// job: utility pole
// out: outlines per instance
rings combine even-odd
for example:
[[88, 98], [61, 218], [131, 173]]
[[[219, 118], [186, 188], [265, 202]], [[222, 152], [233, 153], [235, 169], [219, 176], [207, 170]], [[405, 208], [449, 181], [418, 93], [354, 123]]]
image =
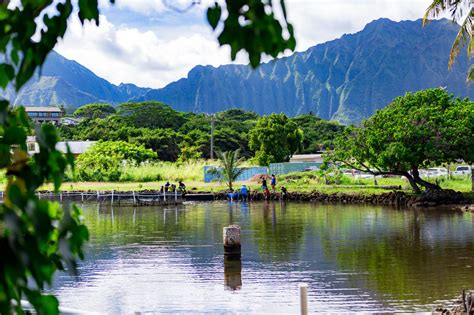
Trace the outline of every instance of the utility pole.
[[214, 158], [214, 138], [213, 133], [214, 135], [214, 129], [215, 115], [213, 114], [211, 114], [211, 134], [210, 151], [210, 159], [213, 160]]

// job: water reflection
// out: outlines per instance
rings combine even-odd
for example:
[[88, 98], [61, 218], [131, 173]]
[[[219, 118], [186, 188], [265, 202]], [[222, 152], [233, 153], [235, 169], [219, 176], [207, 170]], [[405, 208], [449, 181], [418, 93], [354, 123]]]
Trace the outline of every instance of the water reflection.
[[[469, 213], [386, 209], [379, 207], [355, 206], [335, 206], [295, 203], [264, 202], [260, 203], [235, 203], [199, 203], [173, 207], [119, 207], [84, 205], [85, 217], [91, 233], [91, 241], [87, 248], [87, 260], [81, 265], [79, 277], [64, 275], [57, 276], [54, 287], [64, 305], [106, 313], [163, 312], [216, 312], [293, 313], [298, 312], [297, 282], [309, 282], [309, 310], [337, 312], [430, 311], [436, 305], [457, 296], [462, 288], [472, 287], [472, 268], [474, 261], [473, 215]], [[222, 228], [235, 222], [242, 226], [242, 260], [230, 261], [223, 259]]]

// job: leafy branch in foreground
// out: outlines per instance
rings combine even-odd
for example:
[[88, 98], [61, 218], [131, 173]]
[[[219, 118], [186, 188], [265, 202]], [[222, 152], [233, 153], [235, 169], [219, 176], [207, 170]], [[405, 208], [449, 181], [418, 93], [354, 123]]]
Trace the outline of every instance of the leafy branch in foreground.
[[[459, 31], [454, 39], [449, 58], [448, 68], [451, 69], [460, 51], [461, 47], [467, 46], [467, 55], [469, 59], [474, 55], [474, 43], [472, 39], [474, 31], [474, 9], [472, 0], [434, 0], [427, 9], [423, 19], [423, 25], [425, 25], [429, 18], [436, 18], [449, 10], [453, 22], [459, 23], [460, 27]], [[471, 64], [468, 74], [467, 80], [470, 81], [474, 80], [474, 65]]]

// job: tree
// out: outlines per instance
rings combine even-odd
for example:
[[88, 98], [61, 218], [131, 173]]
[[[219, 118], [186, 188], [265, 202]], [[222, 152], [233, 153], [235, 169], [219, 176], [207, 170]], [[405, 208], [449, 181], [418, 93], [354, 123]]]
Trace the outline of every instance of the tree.
[[297, 125], [284, 114], [274, 114], [273, 114], [259, 118], [255, 126], [249, 133], [249, 143], [250, 149], [255, 151], [255, 158], [259, 164], [267, 166], [271, 163], [282, 162], [288, 161], [293, 154], [299, 149], [303, 139], [303, 132], [299, 129]]
[[122, 173], [122, 167], [126, 164], [136, 166], [144, 162], [156, 159], [157, 155], [151, 150], [145, 149], [143, 145], [137, 145], [122, 141], [100, 141], [93, 146], [87, 151], [79, 156], [77, 160], [77, 168], [82, 180], [105, 181], [118, 181]]
[[238, 167], [244, 162], [244, 158], [240, 156], [240, 149], [236, 149], [238, 150], [224, 152], [220, 151], [216, 151], [216, 155], [221, 165], [221, 168], [214, 168], [207, 171], [212, 174], [219, 175], [223, 180], [227, 182], [229, 189], [233, 189], [233, 184], [242, 173], [243, 169]]
[[149, 102], [135, 103], [132, 102], [120, 104], [117, 109], [116, 120], [124, 123], [129, 126], [133, 126], [137, 128], [172, 128], [177, 129], [186, 121], [183, 114], [172, 109], [170, 106], [160, 102], [154, 101], [147, 101]]
[[315, 153], [324, 149], [332, 149], [333, 143], [337, 136], [343, 133], [344, 126], [334, 121], [326, 121], [312, 114], [306, 114], [304, 115], [298, 116], [291, 119], [302, 130], [304, 135], [302, 144], [299, 152], [307, 154], [310, 153]]
[[75, 117], [89, 119], [105, 118], [110, 115], [115, 113], [116, 112], [115, 108], [111, 105], [107, 104], [95, 103], [91, 104], [84, 105], [75, 110], [73, 114]]
[[[11, 111], [9, 101], [0, 100], [0, 170], [6, 172], [8, 179], [3, 203], [0, 207], [0, 301], [0, 313], [7, 314], [14, 312], [22, 313], [21, 299], [26, 297], [39, 314], [58, 314], [58, 301], [54, 296], [42, 294], [44, 284], [51, 283], [54, 272], [67, 266], [74, 272], [76, 257], [82, 258], [82, 244], [88, 238], [87, 229], [82, 223], [79, 209], [75, 207], [71, 211], [67, 209], [61, 210], [57, 204], [37, 199], [36, 190], [47, 181], [53, 181], [55, 191], [59, 191], [66, 168], [75, 166], [72, 154], [62, 155], [55, 147], [58, 140], [58, 133], [51, 125], [42, 125], [36, 132], [40, 150], [31, 160], [27, 154], [26, 137], [30, 130], [26, 114], [22, 108]], [[0, 88], [4, 89], [13, 83], [17, 93], [42, 65], [59, 40], [66, 33], [69, 18], [74, 11], [82, 23], [87, 20], [99, 23], [98, 1], [83, 1], [23, 0], [11, 5], [9, 0], [1, 0], [0, 5], [0, 55]], [[223, 45], [228, 43], [231, 47], [232, 59], [241, 50], [247, 51], [252, 65], [257, 66], [263, 53], [275, 56], [287, 49], [294, 50], [295, 44], [292, 27], [286, 20], [286, 12], [283, 0], [275, 4], [268, 0], [226, 0], [225, 4], [216, 4], [207, 11], [208, 20], [212, 28], [222, 30], [218, 40]], [[275, 12], [282, 12], [282, 19], [277, 19]]]
[[347, 128], [344, 133], [336, 142], [335, 151], [327, 156], [328, 161], [340, 163], [351, 168], [371, 173], [375, 175], [397, 175], [406, 177], [415, 192], [420, 193], [422, 188], [439, 190], [440, 187], [421, 178], [419, 172], [420, 168], [452, 162], [461, 159], [470, 164], [474, 161], [474, 103], [466, 99], [455, 99], [442, 88], [424, 90], [414, 93], [408, 93], [404, 96], [396, 98], [393, 102], [370, 118], [362, 122], [362, 126], [358, 128], [353, 126]]
[[[472, 39], [474, 31], [474, 8], [472, 4], [472, 0], [434, 0], [427, 9], [423, 19], [423, 25], [425, 25], [429, 18], [436, 18], [441, 14], [448, 11], [450, 11], [453, 22], [460, 23], [460, 29], [453, 43], [450, 54], [448, 66], [451, 69], [462, 47], [466, 45], [468, 58], [471, 58], [474, 54], [474, 43]], [[474, 80], [474, 65], [471, 64], [468, 74], [467, 80]]]

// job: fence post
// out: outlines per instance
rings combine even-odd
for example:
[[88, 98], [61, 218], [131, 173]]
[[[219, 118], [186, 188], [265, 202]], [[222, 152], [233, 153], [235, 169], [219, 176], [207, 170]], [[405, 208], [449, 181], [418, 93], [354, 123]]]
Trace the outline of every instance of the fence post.
[[100, 201], [100, 195], [98, 189], [97, 192], [97, 201]]
[[308, 309], [307, 292], [308, 284], [306, 283], [300, 283], [299, 285], [300, 303], [300, 307], [301, 315], [307, 315], [308, 313]]
[[135, 206], [136, 202], [135, 191], [132, 192], [133, 196], [133, 203]]
[[111, 206], [113, 204], [114, 196], [114, 190], [112, 190], [111, 201]]
[[60, 191], [60, 199], [61, 203], [63, 199], [62, 192], [63, 191]]
[[84, 195], [82, 191], [81, 193], [81, 203], [85, 202], [84, 201]]
[[175, 189], [175, 204], [177, 204], [177, 189]]
[[164, 202], [166, 202], [166, 190], [163, 190], [163, 194]]

